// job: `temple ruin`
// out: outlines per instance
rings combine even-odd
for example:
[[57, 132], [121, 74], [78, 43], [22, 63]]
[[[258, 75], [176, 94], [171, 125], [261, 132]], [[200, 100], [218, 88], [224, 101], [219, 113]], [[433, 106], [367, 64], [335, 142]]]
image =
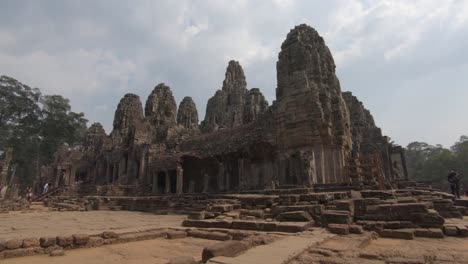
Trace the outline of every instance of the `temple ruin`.
[[[460, 237], [468, 237], [468, 200], [435, 190], [429, 184], [409, 181], [403, 148], [394, 144], [384, 135], [363, 103], [350, 92], [342, 92], [335, 70], [334, 60], [322, 37], [310, 26], [300, 25], [289, 31], [278, 56], [276, 98], [270, 105], [259, 88], [248, 88], [246, 77], [239, 61], [229, 61], [221, 88], [208, 100], [204, 119], [200, 122], [197, 108], [191, 97], [184, 97], [178, 106], [170, 88], [164, 83], [157, 84], [143, 104], [139, 96], [127, 93], [120, 101], [115, 112], [112, 131], [108, 135], [100, 123], [91, 124], [80, 146], [75, 148], [63, 147], [56, 152], [53, 163], [41, 168], [41, 177], [36, 182], [39, 192], [31, 205], [34, 214], [16, 214], [17, 221], [31, 224], [24, 218], [32, 218], [32, 227], [0, 226], [7, 236], [0, 240], [0, 259], [41, 254], [64, 256], [64, 251], [78, 248], [103, 247], [127, 261], [131, 246], [119, 251], [118, 244], [147, 240], [145, 247], [138, 243], [138, 257], [151, 251], [151, 259], [160, 258], [160, 263], [214, 264], [261, 263], [396, 263], [466, 263], [466, 248], [461, 243]], [[402, 244], [381, 243], [382, 250], [374, 251], [380, 237], [415, 241]], [[17, 210], [21, 204], [8, 202], [0, 205], [0, 212]], [[51, 185], [47, 193], [40, 192], [45, 182]], [[449, 254], [439, 254], [450, 247], [458, 248]], [[0, 173], [0, 184], [5, 180], [5, 168]], [[421, 261], [407, 248], [415, 248]], [[92, 253], [92, 260], [100, 254]], [[146, 214], [126, 211], [151, 212]], [[424, 251], [418, 246], [423, 241]]]
[[[138, 186], [143, 194], [217, 193], [297, 187], [312, 188], [314, 184], [347, 183], [377, 180], [379, 176], [387, 180], [393, 180], [392, 161], [396, 157], [400, 166], [405, 166], [404, 155], [392, 155], [394, 148], [376, 125], [370, 112], [364, 108], [361, 102], [349, 92], [342, 93], [339, 81], [335, 73], [335, 64], [332, 56], [322, 37], [312, 28], [306, 25], [299, 25], [289, 32], [278, 56], [276, 99], [270, 106], [259, 88], [247, 88], [246, 76], [239, 62], [229, 61], [222, 87], [208, 100], [204, 119], [200, 124], [196, 105], [190, 97], [185, 97], [177, 108], [171, 89], [163, 83], [157, 85], [147, 98], [144, 107], [138, 95], [126, 94], [116, 108], [112, 132], [108, 136], [98, 122], [89, 128], [80, 150], [61, 150], [51, 168], [43, 170], [45, 177], [56, 186], [62, 184], [73, 185], [76, 181], [99, 185], [127, 185]], [[376, 154], [382, 167], [373, 177], [360, 177], [355, 162], [357, 158]]]

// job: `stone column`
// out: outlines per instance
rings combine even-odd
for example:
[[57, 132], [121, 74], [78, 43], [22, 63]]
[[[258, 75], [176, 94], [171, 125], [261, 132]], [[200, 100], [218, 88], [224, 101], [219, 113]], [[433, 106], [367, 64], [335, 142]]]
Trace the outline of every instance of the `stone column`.
[[163, 172], [165, 173], [165, 192], [166, 194], [171, 193], [171, 181], [170, 176], [168, 171]]
[[55, 183], [54, 187], [58, 187], [60, 183], [61, 173], [61, 167], [59, 166], [57, 166], [56, 169]]
[[105, 173], [106, 177], [105, 175], [106, 180], [106, 184], [108, 184], [109, 183], [111, 179], [109, 178], [111, 177], [110, 174], [110, 165], [108, 161], [106, 161], [106, 171]]
[[77, 167], [76, 165], [72, 165], [71, 167], [70, 174], [70, 185], [74, 185], [75, 184], [76, 178], [75, 180]]
[[148, 174], [151, 175], [152, 181], [152, 192], [155, 193], [159, 193], [158, 186], [159, 188], [158, 183], [158, 175], [159, 177], [158, 173], [154, 172]]
[[176, 193], [179, 195], [183, 193], [183, 170], [181, 165], [179, 164], [176, 169]]
[[202, 193], [208, 193], [209, 189], [210, 178], [208, 174], [205, 172], [203, 175], [203, 188]]
[[112, 182], [114, 182], [118, 174], [118, 168], [117, 164], [113, 164], [113, 169], [112, 178]]

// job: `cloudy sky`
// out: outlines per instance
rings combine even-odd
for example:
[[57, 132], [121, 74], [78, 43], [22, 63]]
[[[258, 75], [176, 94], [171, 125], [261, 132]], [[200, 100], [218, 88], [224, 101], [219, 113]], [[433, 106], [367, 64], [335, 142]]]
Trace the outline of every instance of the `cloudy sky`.
[[60, 94], [70, 99], [74, 111], [84, 111], [90, 123], [100, 121], [110, 133], [115, 109], [121, 97], [128, 92], [137, 93], [144, 101], [157, 83], [164, 82], [171, 87], [178, 104], [184, 96], [192, 96], [197, 104], [201, 120], [204, 116], [207, 99], [221, 88], [227, 63], [231, 59], [239, 60], [244, 69], [249, 87], [260, 87], [270, 103], [275, 98], [277, 56], [282, 42], [291, 28], [298, 24], [306, 23], [312, 26], [324, 37], [334, 56], [337, 66], [337, 73], [343, 91], [352, 91], [371, 111], [378, 125], [396, 142], [403, 145], [416, 140], [449, 146], [463, 134], [468, 134], [468, 1], [454, 0], [368, 1], [340, 0], [333, 1], [243, 0], [191, 0], [166, 1], [68, 0], [1, 0], [0, 5], [0, 74], [13, 77], [48, 94]]

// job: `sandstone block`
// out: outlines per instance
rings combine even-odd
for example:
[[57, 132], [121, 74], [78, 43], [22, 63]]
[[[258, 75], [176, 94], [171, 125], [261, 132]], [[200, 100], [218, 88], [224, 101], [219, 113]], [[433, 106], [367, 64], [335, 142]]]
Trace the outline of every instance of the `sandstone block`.
[[248, 221], [236, 220], [232, 222], [232, 227], [233, 229], [250, 230], [260, 230], [260, 225], [258, 222], [254, 221]]
[[40, 246], [40, 242], [39, 239], [35, 238], [26, 238], [28, 239], [23, 239], [23, 243], [22, 246], [23, 248], [38, 247]]
[[75, 245], [82, 245], [86, 244], [89, 240], [89, 235], [83, 234], [76, 234], [74, 235], [73, 236], [73, 241]]
[[119, 236], [116, 232], [110, 231], [104, 231], [101, 235], [101, 237], [105, 239], [114, 238], [118, 238]]
[[349, 225], [349, 233], [354, 234], [363, 234], [364, 232], [363, 227], [358, 225]]
[[184, 238], [186, 237], [186, 233], [185, 231], [173, 230], [169, 230], [168, 232], [167, 230], [166, 238], [169, 239], [175, 239]]
[[280, 214], [277, 218], [278, 221], [283, 222], [308, 222], [313, 221], [313, 219], [310, 215], [310, 214], [304, 211], [296, 211], [292, 212], [285, 212]]
[[57, 244], [62, 247], [68, 247], [72, 245], [74, 240], [73, 236], [58, 236], [57, 239]]
[[20, 239], [12, 239], [7, 241], [6, 240], [5, 247], [5, 248], [10, 250], [15, 249], [17, 249], [21, 247], [23, 243], [24, 242]]
[[0, 240], [0, 251], [1, 253], [4, 249], [5, 251], [6, 245], [6, 241], [2, 240]]
[[[98, 247], [103, 245], [104, 243], [104, 239], [101, 237], [90, 237], [88, 242], [87, 245], [87, 246], [92, 247]], [[111, 238], [114, 239], [116, 238]]]
[[455, 226], [457, 227], [458, 231], [458, 235], [462, 237], [468, 237], [468, 228], [466, 226], [460, 225]]
[[201, 220], [205, 219], [205, 212], [192, 212], [188, 215], [188, 219], [195, 220]]
[[348, 235], [350, 233], [349, 230], [349, 226], [344, 224], [329, 224], [328, 226], [328, 230], [332, 233], [340, 235]]
[[57, 238], [55, 237], [41, 237], [40, 240], [40, 246], [45, 248], [53, 246], [55, 246], [57, 242]]
[[39, 254], [41, 254], [45, 251], [42, 248], [38, 247], [33, 247], [31, 248], [19, 248], [11, 250], [7, 250], [3, 252], [4, 256], [4, 258], [22, 257], [25, 256], [31, 256]]
[[189, 256], [178, 256], [178, 257], [171, 258], [168, 264], [196, 264], [198, 263], [193, 257]]
[[450, 236], [457, 236], [458, 234], [458, 230], [456, 226], [444, 226], [444, 231], [445, 235]]
[[444, 238], [444, 234], [442, 230], [440, 229], [430, 228], [432, 229], [422, 228], [417, 228], [414, 233], [416, 237], [436, 238]]
[[220, 232], [211, 232], [200, 230], [190, 230], [187, 232], [187, 236], [205, 239], [216, 240], [222, 241], [231, 240], [232, 238], [229, 234]]
[[277, 224], [277, 226], [276, 231], [280, 232], [291, 233], [295, 233], [302, 232], [311, 227], [314, 224], [311, 222], [307, 223], [303, 222], [289, 222], [285, 223], [281, 223]]
[[220, 256], [233, 257], [243, 252], [247, 249], [245, 245], [239, 241], [229, 240], [231, 241], [224, 241], [204, 248], [202, 254], [202, 262], [206, 262], [210, 259], [214, 257]]
[[378, 232], [381, 237], [388, 238], [393, 238], [410, 240], [414, 239], [414, 231], [409, 229], [407, 230], [396, 230], [384, 229]]
[[55, 250], [51, 252], [50, 252], [49, 256], [54, 257], [60, 256], [64, 256], [65, 254], [64, 250], [62, 249], [57, 249]]
[[334, 224], [351, 224], [352, 220], [352, 219], [349, 212], [347, 211], [330, 210], [326, 210], [322, 212], [322, 217], [323, 225]]

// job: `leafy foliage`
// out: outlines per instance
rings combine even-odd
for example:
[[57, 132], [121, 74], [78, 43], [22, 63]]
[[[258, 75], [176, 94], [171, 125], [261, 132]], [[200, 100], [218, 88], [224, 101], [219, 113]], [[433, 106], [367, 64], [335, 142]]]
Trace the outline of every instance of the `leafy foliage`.
[[10, 77], [4, 76], [0, 76], [0, 150], [10, 147], [13, 148], [13, 163], [17, 165], [16, 175], [23, 184], [30, 184], [35, 176], [39, 173], [39, 169], [41, 165], [49, 163], [53, 161], [53, 155], [60, 145], [65, 144], [71, 146], [75, 146], [80, 142], [86, 128], [87, 121], [84, 117], [84, 113], [78, 113], [71, 111], [69, 100], [59, 95], [42, 95], [38, 88], [31, 88]]
[[468, 136], [461, 136], [459, 141], [455, 142], [454, 145], [447, 149], [440, 145], [436, 145], [434, 146], [424, 142], [413, 142], [409, 144], [406, 149], [406, 156], [409, 175], [419, 181], [428, 181], [432, 182], [434, 186], [439, 188], [448, 189], [447, 176], [450, 169], [457, 169], [463, 180], [468, 181], [468, 153]]

